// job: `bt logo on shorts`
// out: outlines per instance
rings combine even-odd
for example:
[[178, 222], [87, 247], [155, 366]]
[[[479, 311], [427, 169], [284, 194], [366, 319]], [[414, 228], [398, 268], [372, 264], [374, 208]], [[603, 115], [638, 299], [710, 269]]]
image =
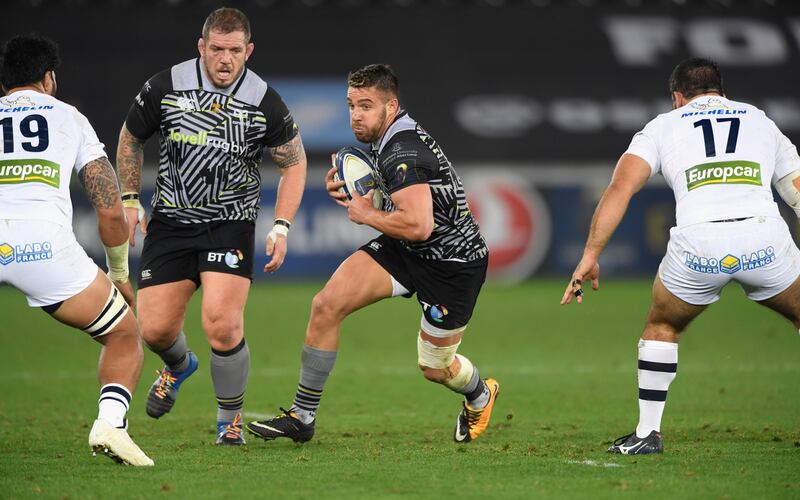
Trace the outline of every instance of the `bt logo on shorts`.
[[244, 253], [237, 249], [232, 249], [225, 253], [219, 252], [208, 252], [207, 262], [214, 262], [225, 263], [230, 268], [235, 269], [239, 268], [239, 264], [244, 260]]
[[423, 311], [428, 311], [432, 319], [436, 322], [441, 323], [444, 321], [444, 317], [448, 315], [449, 312], [446, 306], [438, 304], [434, 305], [429, 304], [423, 301], [420, 301], [423, 306]]
[[21, 263], [32, 262], [51, 259], [53, 255], [51, 243], [48, 241], [43, 242], [27, 243], [23, 245], [14, 245], [13, 247], [7, 243], [0, 244], [0, 265], [7, 265], [13, 262]]
[[739, 257], [729, 254], [721, 259], [710, 257], [697, 256], [689, 252], [685, 252], [685, 265], [692, 270], [703, 273], [712, 274], [717, 274], [721, 272], [727, 274], [733, 274], [740, 271], [746, 271], [756, 269], [768, 265], [776, 260], [775, 249], [771, 246], [748, 253], [739, 256]]

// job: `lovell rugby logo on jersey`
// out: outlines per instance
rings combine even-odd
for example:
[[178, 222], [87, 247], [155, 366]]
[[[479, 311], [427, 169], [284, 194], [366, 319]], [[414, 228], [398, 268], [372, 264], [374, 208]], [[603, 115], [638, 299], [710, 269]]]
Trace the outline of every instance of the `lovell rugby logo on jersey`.
[[58, 188], [60, 185], [60, 168], [59, 164], [49, 161], [41, 159], [20, 159], [18, 160], [0, 160], [0, 184], [13, 184], [37, 182]]
[[24, 263], [51, 259], [53, 255], [52, 250], [52, 246], [50, 242], [47, 241], [43, 242], [29, 243], [22, 245], [14, 245], [13, 247], [7, 243], [0, 244], [0, 265], [7, 265], [13, 262]]
[[184, 133], [177, 129], [170, 131], [167, 140], [177, 143], [204, 146], [208, 146], [220, 149], [227, 153], [229, 152], [235, 154], [246, 153], [249, 147], [237, 143], [233, 143], [217, 138], [209, 138], [207, 131], [190, 132]]
[[760, 166], [758, 163], [749, 161], [728, 161], [726, 162], [715, 162], [697, 165], [689, 169], [685, 172], [688, 191], [704, 186], [714, 184], [745, 184], [762, 186]]

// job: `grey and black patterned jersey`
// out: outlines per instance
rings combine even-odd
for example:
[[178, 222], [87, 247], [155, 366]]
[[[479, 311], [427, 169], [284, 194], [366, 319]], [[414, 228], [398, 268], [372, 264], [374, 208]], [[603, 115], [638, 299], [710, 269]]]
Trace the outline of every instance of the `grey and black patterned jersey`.
[[160, 163], [152, 205], [156, 213], [180, 223], [200, 223], [223, 220], [256, 220], [260, 200], [261, 177], [258, 168], [265, 147], [278, 147], [296, 136], [297, 128], [290, 113], [278, 93], [253, 72], [245, 68], [238, 81], [226, 89], [215, 88], [205, 74], [200, 57], [183, 62], [157, 74], [147, 81], [133, 103], [126, 120], [127, 129], [136, 137], [144, 141], [158, 131], [160, 147]]
[[403, 110], [380, 140], [372, 145], [372, 153], [377, 181], [384, 195], [384, 210], [390, 211], [395, 210], [390, 198], [392, 193], [411, 185], [425, 183], [430, 186], [433, 204], [434, 228], [429, 238], [421, 242], [403, 242], [404, 247], [413, 254], [428, 260], [473, 261], [488, 256], [488, 250], [477, 223], [468, 206], [462, 181], [438, 144], [420, 125]]

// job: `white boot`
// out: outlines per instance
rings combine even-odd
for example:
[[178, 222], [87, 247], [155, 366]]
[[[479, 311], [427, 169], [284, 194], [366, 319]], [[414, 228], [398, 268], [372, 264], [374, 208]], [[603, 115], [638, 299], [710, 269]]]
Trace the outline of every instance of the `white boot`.
[[154, 462], [136, 445], [124, 429], [116, 428], [104, 420], [96, 419], [89, 435], [89, 445], [95, 455], [98, 453], [102, 453], [108, 456], [117, 462], [125, 465], [144, 466], [153, 466]]

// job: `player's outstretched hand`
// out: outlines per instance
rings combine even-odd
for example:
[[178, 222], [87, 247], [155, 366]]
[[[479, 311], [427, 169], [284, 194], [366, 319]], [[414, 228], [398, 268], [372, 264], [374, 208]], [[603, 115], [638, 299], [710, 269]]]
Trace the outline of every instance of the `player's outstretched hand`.
[[[337, 169], [334, 165], [327, 173], [325, 179], [326, 190], [336, 203], [342, 206], [346, 207], [348, 198], [346, 194], [341, 190], [346, 183], [342, 180], [337, 181], [333, 179], [337, 171]], [[332, 162], [335, 158], [335, 155], [332, 155]]]
[[599, 290], [599, 264], [596, 259], [584, 256], [576, 268], [568, 285], [567, 286], [561, 301], [561, 305], [571, 304], [573, 296], [580, 305], [583, 301], [583, 297], [584, 293], [582, 285], [586, 279], [590, 279], [593, 290]]
[[125, 301], [127, 302], [131, 309], [135, 310], [136, 306], [136, 296], [134, 291], [130, 280], [123, 283], [112, 281], [112, 282], [121, 293]]
[[373, 204], [372, 199], [374, 195], [374, 189], [372, 189], [363, 196], [354, 191], [352, 194], [352, 199], [346, 204], [348, 211], [348, 216], [350, 220], [358, 224], [362, 224], [366, 223], [368, 217], [372, 212], [376, 211]]
[[273, 229], [267, 236], [266, 243], [266, 255], [272, 257], [270, 261], [264, 266], [264, 271], [272, 273], [278, 270], [282, 265], [287, 252], [287, 237], [284, 235], [276, 233]]
[[135, 246], [135, 236], [136, 226], [140, 224], [142, 234], [146, 234], [147, 224], [146, 214], [142, 207], [135, 208], [131, 207], [126, 207], [125, 212], [129, 228], [129, 242], [130, 246]]

